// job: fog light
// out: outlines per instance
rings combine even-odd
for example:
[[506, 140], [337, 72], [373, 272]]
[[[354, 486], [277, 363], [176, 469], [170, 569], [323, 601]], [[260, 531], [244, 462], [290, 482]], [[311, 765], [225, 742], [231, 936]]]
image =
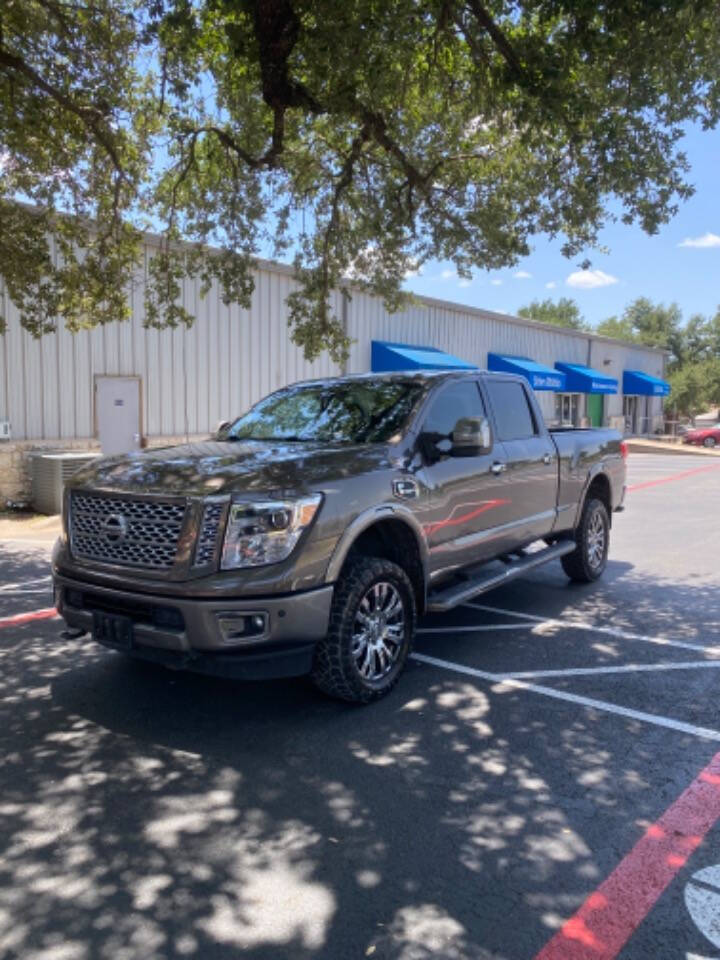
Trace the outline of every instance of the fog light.
[[218, 615], [218, 625], [225, 643], [230, 644], [240, 644], [252, 642], [265, 633], [267, 628], [267, 614], [255, 614], [239, 615], [226, 613]]

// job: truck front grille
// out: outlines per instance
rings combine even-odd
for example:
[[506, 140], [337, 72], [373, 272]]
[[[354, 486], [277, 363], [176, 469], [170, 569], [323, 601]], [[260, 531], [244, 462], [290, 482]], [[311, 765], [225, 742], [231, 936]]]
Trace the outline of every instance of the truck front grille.
[[186, 503], [149, 499], [127, 499], [72, 492], [70, 508], [70, 544], [73, 555], [81, 559], [154, 570], [169, 570], [174, 563], [186, 510]]
[[220, 526], [225, 506], [223, 502], [210, 502], [204, 506], [201, 524], [196, 546], [194, 566], [205, 566], [214, 560]]

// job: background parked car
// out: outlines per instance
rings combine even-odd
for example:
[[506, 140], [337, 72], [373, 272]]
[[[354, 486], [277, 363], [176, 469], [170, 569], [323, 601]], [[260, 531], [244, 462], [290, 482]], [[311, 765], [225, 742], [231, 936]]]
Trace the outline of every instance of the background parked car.
[[689, 430], [683, 437], [683, 442], [689, 444], [701, 445], [705, 447], [711, 448], [720, 444], [720, 422], [713, 426], [704, 428]]

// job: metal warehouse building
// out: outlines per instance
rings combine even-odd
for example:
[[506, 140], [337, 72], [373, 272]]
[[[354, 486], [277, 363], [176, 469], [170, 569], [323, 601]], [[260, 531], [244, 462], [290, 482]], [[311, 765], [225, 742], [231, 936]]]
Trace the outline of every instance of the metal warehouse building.
[[[288, 338], [286, 300], [294, 285], [292, 268], [262, 261], [257, 270], [255, 292], [250, 310], [223, 304], [216, 287], [202, 300], [199, 281], [189, 278], [184, 282], [184, 304], [197, 316], [193, 328], [154, 330], [143, 327], [142, 287], [134, 285], [131, 321], [72, 334], [63, 329], [36, 341], [21, 328], [13, 304], [7, 304], [8, 329], [0, 339], [0, 502], [28, 495], [30, 453], [41, 448], [124, 450], [141, 444], [154, 445], [208, 434], [222, 420], [231, 419], [272, 390], [297, 380], [372, 370], [375, 343], [375, 369], [405, 368], [454, 362], [452, 357], [474, 366], [522, 373], [535, 387], [546, 421], [615, 426], [629, 433], [651, 433], [662, 424], [662, 398], [669, 391], [664, 381], [664, 352], [422, 296], [398, 314], [388, 314], [379, 299], [356, 290], [350, 299], [336, 293], [336, 310], [353, 342], [344, 370], [324, 356], [309, 364]], [[451, 358], [432, 357], [427, 348], [451, 354]], [[144, 256], [151, 257], [155, 241], [149, 237]]]

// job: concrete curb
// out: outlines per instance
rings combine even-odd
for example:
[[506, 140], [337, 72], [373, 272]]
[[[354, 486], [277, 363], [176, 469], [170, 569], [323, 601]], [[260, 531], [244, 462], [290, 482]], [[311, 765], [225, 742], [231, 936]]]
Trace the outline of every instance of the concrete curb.
[[626, 441], [629, 452], [635, 452], [665, 454], [676, 455], [693, 455], [707, 457], [720, 457], [720, 451], [707, 449], [688, 444], [658, 441], [653, 441], [638, 439], [628, 439]]
[[53, 543], [61, 533], [61, 520], [59, 515], [51, 516], [16, 517], [0, 519], [0, 544], [4, 541], [23, 541], [39, 543]]

